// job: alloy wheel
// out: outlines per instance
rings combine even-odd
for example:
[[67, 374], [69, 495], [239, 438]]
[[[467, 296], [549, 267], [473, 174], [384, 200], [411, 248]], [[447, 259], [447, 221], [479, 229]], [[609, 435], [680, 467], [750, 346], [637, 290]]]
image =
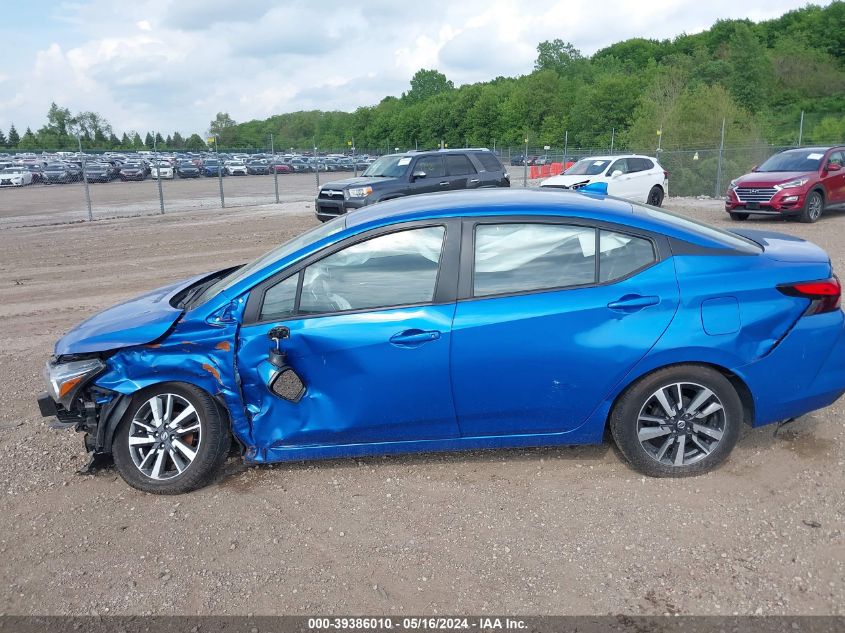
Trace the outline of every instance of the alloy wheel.
[[821, 196], [817, 193], [812, 193], [808, 205], [808, 214], [811, 219], [815, 221], [821, 216], [822, 212], [822, 207], [823, 205]]
[[711, 389], [695, 383], [679, 382], [661, 387], [646, 400], [639, 413], [637, 423], [637, 436], [642, 447], [651, 458], [662, 464], [675, 467], [687, 466], [701, 460], [714, 451], [725, 434], [727, 420], [723, 404]]
[[131, 422], [128, 437], [129, 451], [133, 462], [141, 473], [153, 480], [167, 480], [182, 474], [193, 462], [196, 457], [202, 438], [201, 420], [195, 407], [185, 397], [172, 393], [164, 393], [152, 397], [139, 407]]

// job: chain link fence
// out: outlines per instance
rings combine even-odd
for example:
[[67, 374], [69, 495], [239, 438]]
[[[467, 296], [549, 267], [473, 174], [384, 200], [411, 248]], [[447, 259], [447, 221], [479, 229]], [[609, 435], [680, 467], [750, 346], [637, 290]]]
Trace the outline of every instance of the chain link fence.
[[[389, 153], [437, 149], [396, 145], [368, 148], [273, 148], [268, 142], [268, 147], [230, 148], [201, 152], [160, 151], [120, 152], [39, 152], [0, 154], [0, 167], [25, 165], [32, 173], [32, 185], [0, 189], [0, 225], [9, 224], [8, 218], [15, 218], [17, 223], [58, 222], [203, 209], [297, 203], [307, 210], [321, 184], [360, 174], [376, 157]], [[668, 173], [670, 196], [721, 197], [731, 180], [749, 171], [773, 154], [794, 146], [766, 144], [710, 146], [664, 149], [604, 147], [575, 147], [562, 145], [491, 147], [511, 174], [512, 186], [538, 186], [543, 178], [559, 172], [582, 158], [633, 153], [654, 157]]]

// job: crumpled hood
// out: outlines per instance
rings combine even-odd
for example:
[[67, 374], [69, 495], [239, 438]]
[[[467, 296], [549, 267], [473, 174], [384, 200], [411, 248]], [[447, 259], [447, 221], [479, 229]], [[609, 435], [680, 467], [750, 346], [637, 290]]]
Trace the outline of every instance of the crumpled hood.
[[163, 336], [182, 315], [183, 310], [171, 306], [170, 299], [180, 291], [209, 275], [203, 274], [155, 290], [106, 309], [85, 320], [69, 332], [56, 343], [54, 352], [56, 356], [99, 352], [149, 343]]

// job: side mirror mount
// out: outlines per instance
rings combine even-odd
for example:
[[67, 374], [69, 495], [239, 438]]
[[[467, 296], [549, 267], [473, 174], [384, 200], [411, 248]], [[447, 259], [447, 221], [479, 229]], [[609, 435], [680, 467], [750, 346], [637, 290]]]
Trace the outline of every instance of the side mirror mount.
[[757, 172], [758, 170], [759, 165], [755, 165], [751, 168], [751, 172]]
[[426, 178], [426, 172], [419, 170], [418, 171], [414, 171], [412, 174], [412, 181], [415, 181], [419, 179], [423, 179]]
[[842, 165], [838, 163], [828, 163], [827, 167], [827, 171], [832, 172], [840, 171], [842, 169]]
[[614, 170], [611, 175], [612, 178], [616, 178], [624, 174], [623, 173], [622, 171], [617, 169], [618, 170]]
[[275, 326], [268, 333], [268, 338], [274, 342], [274, 346], [269, 349], [269, 362], [279, 369], [286, 367], [286, 353], [280, 349], [281, 341], [290, 337], [290, 331], [288, 327], [284, 326]]

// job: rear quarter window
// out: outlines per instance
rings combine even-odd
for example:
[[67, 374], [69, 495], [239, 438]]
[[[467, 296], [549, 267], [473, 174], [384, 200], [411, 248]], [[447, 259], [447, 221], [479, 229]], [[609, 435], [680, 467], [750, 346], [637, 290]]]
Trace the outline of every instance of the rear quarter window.
[[475, 156], [482, 166], [484, 171], [492, 172], [499, 171], [503, 171], [503, 167], [499, 160], [492, 153], [488, 153], [477, 153]]

